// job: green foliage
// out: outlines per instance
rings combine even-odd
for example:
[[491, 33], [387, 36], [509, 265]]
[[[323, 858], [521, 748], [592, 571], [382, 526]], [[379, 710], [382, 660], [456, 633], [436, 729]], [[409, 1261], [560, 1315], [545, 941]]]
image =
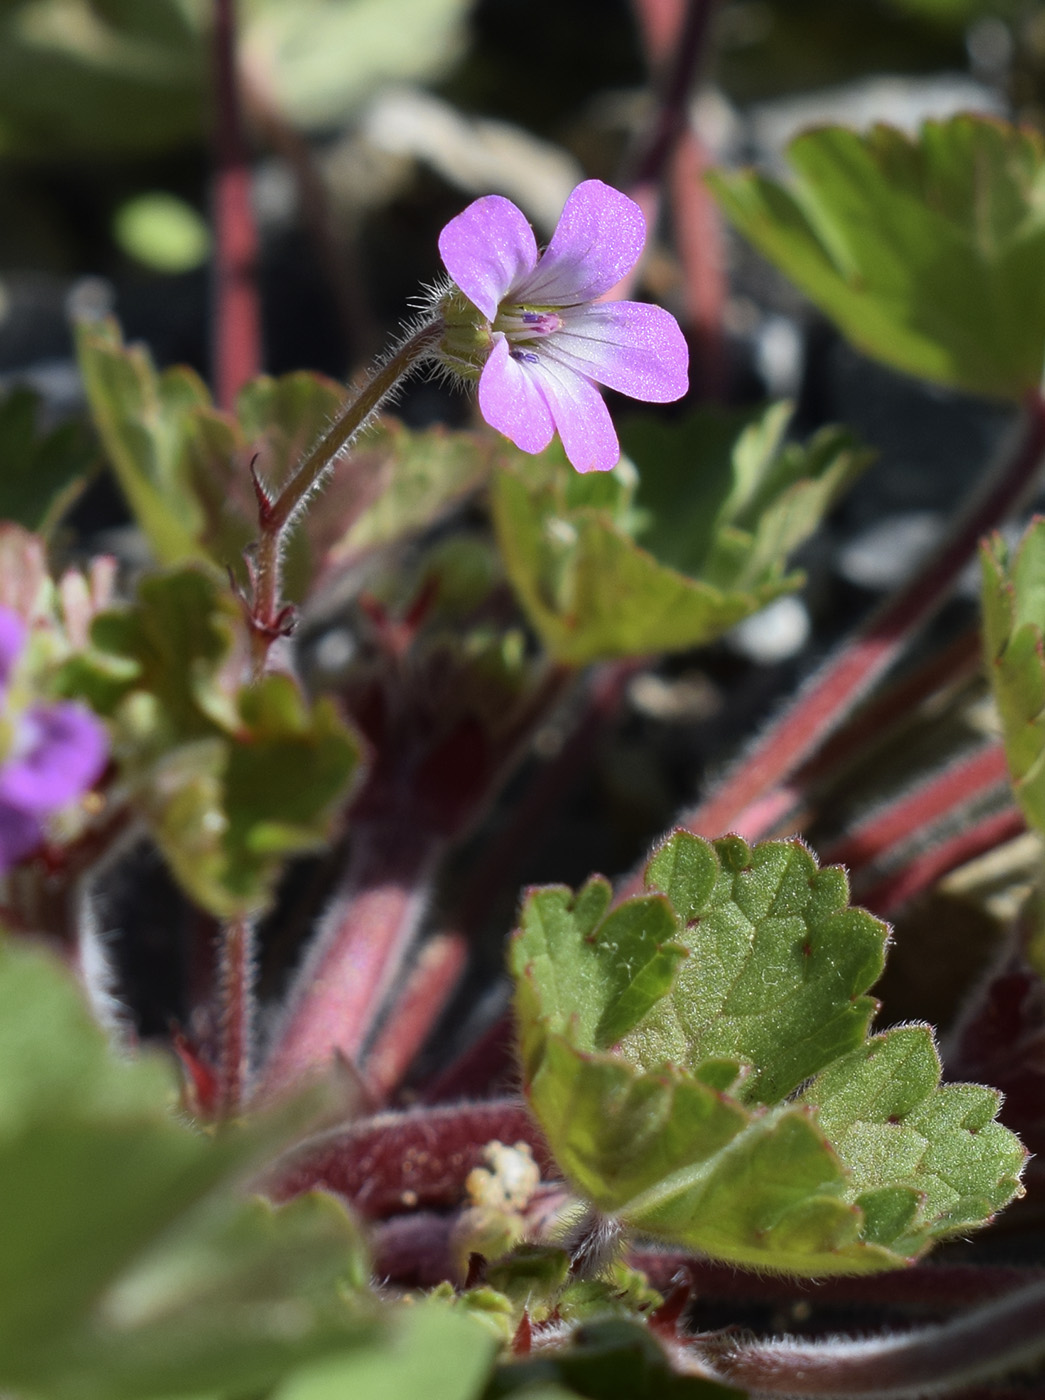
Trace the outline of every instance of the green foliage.
[[578, 1328], [569, 1349], [553, 1350], [500, 1368], [487, 1394], [487, 1400], [519, 1395], [521, 1400], [564, 1400], [573, 1395], [591, 1400], [691, 1400], [725, 1400], [740, 1393], [730, 1388], [695, 1376], [677, 1375], [663, 1347], [651, 1332], [636, 1321], [606, 1319]]
[[339, 801], [345, 797], [359, 761], [358, 745], [327, 699], [308, 706], [290, 677], [270, 673], [253, 685], [242, 684], [247, 645], [239, 602], [207, 573], [189, 567], [143, 580], [135, 604], [100, 614], [91, 627], [92, 650], [70, 660], [63, 672], [64, 692], [84, 698], [113, 724], [114, 748], [122, 776], [177, 877], [197, 901], [219, 916], [247, 912], [264, 905], [286, 857], [325, 842]]
[[167, 192], [157, 191], [136, 195], [122, 203], [114, 215], [114, 237], [124, 252], [152, 270], [167, 274], [183, 273], [201, 265], [210, 253], [211, 241], [209, 229], [200, 214], [184, 200]]
[[977, 1086], [939, 1086], [940, 1069], [927, 1027], [916, 1027], [866, 1040], [875, 1004], [865, 993], [881, 971], [887, 929], [863, 910], [849, 908], [845, 874], [837, 866], [821, 869], [801, 842], [768, 842], [752, 848], [735, 836], [710, 843], [679, 832], [655, 852], [646, 869], [647, 894], [611, 909], [609, 885], [596, 878], [576, 894], [559, 886], [530, 892], [510, 952], [526, 1092], [558, 1163], [575, 1188], [603, 1211], [640, 1230], [733, 1263], [812, 1276], [896, 1267], [925, 1250], [933, 1238], [980, 1224], [1017, 1193], [1024, 1152], [1012, 1134], [993, 1121], [999, 1096]]
[[1045, 832], [1045, 652], [1042, 645], [1045, 626], [1045, 519], [1034, 519], [1011, 559], [1004, 541], [997, 535], [984, 543], [981, 550], [984, 654], [1002, 725], [1004, 742], [1015, 793], [1029, 822], [1039, 831]]
[[46, 535], [81, 493], [98, 465], [97, 446], [82, 425], [70, 422], [43, 434], [38, 430], [39, 398], [28, 389], [16, 389], [0, 401], [0, 461], [4, 465], [0, 477], [0, 519], [16, 523], [31, 531]]
[[[138, 153], [171, 147], [204, 136], [212, 6], [202, 0], [6, 0], [0, 7], [0, 138], [8, 148], [41, 153], [91, 152]], [[293, 123], [322, 128], [342, 121], [376, 88], [391, 81], [417, 81], [438, 73], [457, 53], [468, 0], [397, 0], [396, 24], [389, 24], [386, 0], [302, 0], [288, 7], [283, 0], [249, 0], [241, 6], [240, 27], [244, 61], [254, 80]]]
[[720, 416], [701, 412], [673, 425], [638, 419], [624, 433], [624, 444], [639, 468], [640, 484], [626, 465], [602, 476], [578, 477], [556, 444], [536, 460], [513, 452], [493, 480], [493, 516], [508, 574], [533, 625], [556, 659], [577, 666], [605, 657], [678, 650], [709, 642], [780, 594], [801, 585], [802, 575], [785, 573], [786, 557], [815, 527], [825, 509], [868, 459], [845, 434], [827, 429], [805, 449], [781, 444], [790, 411], [783, 404], [758, 415]]
[[860, 349], [892, 366], [954, 388], [1013, 400], [1039, 385], [1045, 349], [1045, 146], [1036, 132], [969, 115], [926, 124], [917, 140], [884, 125], [863, 136], [843, 128], [821, 128], [799, 136], [788, 149], [796, 179], [787, 187], [753, 172], [709, 177], [714, 192], [739, 229], [816, 303]]
[[0, 944], [0, 1210], [4, 1247], [0, 1254], [0, 1387], [59, 1400], [129, 1400], [230, 1390], [237, 1395], [270, 1384], [301, 1361], [342, 1350], [373, 1333], [372, 1310], [362, 1289], [366, 1265], [358, 1235], [345, 1213], [330, 1198], [306, 1197], [279, 1209], [240, 1197], [239, 1182], [287, 1128], [264, 1122], [212, 1136], [196, 1132], [173, 1115], [174, 1081], [167, 1064], [152, 1055], [133, 1058], [113, 1056], [67, 973], [44, 954]]

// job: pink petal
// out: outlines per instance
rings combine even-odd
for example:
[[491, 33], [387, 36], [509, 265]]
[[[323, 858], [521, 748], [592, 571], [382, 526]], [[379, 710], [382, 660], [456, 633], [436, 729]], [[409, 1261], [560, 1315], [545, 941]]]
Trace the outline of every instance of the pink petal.
[[5, 874], [9, 869], [41, 844], [43, 833], [40, 823], [35, 816], [0, 801], [0, 875]]
[[545, 450], [555, 431], [552, 415], [538, 382], [539, 365], [532, 360], [522, 360], [511, 358], [509, 341], [502, 335], [495, 338], [495, 344], [481, 375], [478, 391], [480, 409], [486, 422], [509, 438], [521, 450], [535, 454]]
[[17, 614], [8, 608], [0, 606], [0, 687], [6, 686], [18, 657], [26, 640], [26, 625]]
[[593, 300], [617, 284], [636, 264], [646, 241], [646, 223], [642, 211], [633, 200], [599, 180], [587, 180], [576, 187], [568, 199], [553, 236], [534, 273], [513, 291], [514, 299], [535, 305], [567, 306]]
[[508, 199], [496, 194], [477, 199], [444, 227], [437, 243], [445, 267], [453, 281], [490, 321], [495, 318], [499, 304], [509, 289], [533, 270], [537, 262], [538, 252], [533, 231], [522, 212]]
[[613, 302], [587, 306], [568, 313], [562, 328], [541, 343], [542, 353], [576, 372], [630, 397], [649, 402], [671, 402], [683, 396], [688, 390], [688, 346], [673, 316], [661, 307], [643, 303]]
[[[105, 731], [98, 719], [81, 705], [65, 701], [31, 707], [19, 719], [16, 731], [16, 755], [9, 758], [0, 769], [0, 803], [39, 815], [55, 810], [83, 794], [101, 773], [107, 760], [108, 744]], [[17, 753], [18, 740], [24, 741], [24, 752]]]
[[589, 380], [552, 360], [542, 357], [539, 365], [534, 368], [569, 460], [578, 473], [612, 470], [620, 460], [620, 448], [610, 414], [598, 391]]

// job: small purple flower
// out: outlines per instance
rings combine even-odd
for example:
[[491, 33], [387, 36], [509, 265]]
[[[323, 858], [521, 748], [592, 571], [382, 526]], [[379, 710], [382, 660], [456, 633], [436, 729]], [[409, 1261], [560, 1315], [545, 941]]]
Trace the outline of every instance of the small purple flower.
[[668, 402], [680, 398], [688, 388], [688, 349], [675, 319], [661, 307], [636, 302], [599, 302], [636, 264], [646, 239], [643, 211], [631, 199], [600, 181], [588, 179], [571, 192], [548, 248], [540, 256], [532, 229], [522, 212], [509, 200], [495, 194], [478, 199], [447, 224], [439, 238], [440, 253], [451, 279], [486, 320], [471, 342], [483, 359], [478, 393], [482, 417], [526, 452], [541, 453], [557, 429], [570, 462], [579, 472], [612, 470], [621, 455], [612, 420], [595, 383], [648, 402]]
[[10, 703], [10, 682], [26, 641], [26, 626], [15, 612], [0, 606], [0, 703], [8, 742], [6, 755], [0, 761], [0, 875], [36, 848], [43, 840], [45, 819], [86, 792], [104, 770], [108, 752], [107, 736], [99, 720], [81, 705], [70, 702], [34, 703], [17, 711]]

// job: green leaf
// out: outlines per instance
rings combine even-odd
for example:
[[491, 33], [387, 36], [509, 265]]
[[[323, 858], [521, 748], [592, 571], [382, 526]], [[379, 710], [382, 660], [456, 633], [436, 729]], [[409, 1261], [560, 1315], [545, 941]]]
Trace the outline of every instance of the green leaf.
[[259, 74], [272, 98], [293, 123], [309, 128], [328, 127], [343, 122], [367, 96], [384, 85], [430, 79], [438, 75], [459, 53], [469, 0], [397, 0], [394, 24], [389, 22], [387, 0], [297, 0], [290, 7], [281, 0], [245, 0], [242, 45], [249, 70]]
[[79, 496], [99, 465], [97, 447], [80, 423], [68, 423], [43, 434], [39, 430], [39, 397], [28, 389], [15, 389], [0, 402], [0, 461], [4, 462], [0, 482], [0, 519], [17, 523], [32, 531], [46, 535]]
[[7, 145], [33, 152], [144, 152], [194, 140], [202, 134], [207, 84], [206, 54], [203, 43], [205, 8], [191, 0], [152, 0], [144, 6], [136, 0], [9, 0], [0, 9], [0, 127]]
[[523, 1360], [500, 1366], [488, 1391], [488, 1400], [517, 1395], [522, 1400], [557, 1400], [570, 1395], [592, 1400], [723, 1400], [741, 1394], [731, 1388], [702, 1378], [679, 1375], [664, 1348], [653, 1333], [639, 1321], [613, 1318], [590, 1322], [573, 1332], [569, 1348], [548, 1349]]
[[990, 1218], [1022, 1190], [1018, 1181], [1027, 1157], [1017, 1138], [995, 1121], [1002, 1097], [997, 1091], [974, 1084], [940, 1084], [941, 1066], [929, 1026], [904, 1026], [887, 1031], [823, 1071], [802, 1094], [802, 1101], [818, 1107], [820, 1125], [836, 1147], [851, 1172], [845, 1199], [861, 1204], [871, 1223], [870, 1235], [879, 1243], [907, 1256], [922, 1251], [930, 1240], [960, 1234]]
[[460, 1309], [452, 1309], [431, 1302], [400, 1310], [399, 1325], [389, 1342], [381, 1347], [359, 1349], [306, 1367], [273, 1393], [272, 1400], [401, 1400], [411, 1396], [423, 1396], [427, 1400], [472, 1400], [484, 1393], [498, 1344], [491, 1332]]
[[1045, 831], [1045, 651], [1042, 632], [1045, 625], [1045, 518], [1033, 520], [1011, 560], [1002, 537], [995, 535], [981, 547], [984, 652], [986, 663], [1002, 725], [1005, 748], [1015, 794], [1029, 822], [1039, 831]]
[[412, 431], [388, 417], [362, 440], [353, 456], [365, 463], [368, 488], [374, 499], [344, 534], [329, 545], [328, 567], [346, 567], [364, 554], [431, 525], [486, 479], [492, 462], [502, 449], [488, 434], [450, 431], [440, 426], [420, 431]]
[[[5, 1243], [0, 1255], [0, 1387], [67, 1400], [138, 1400], [235, 1386], [237, 1391], [267, 1384], [298, 1361], [346, 1347], [370, 1329], [367, 1307], [347, 1302], [346, 1288], [357, 1289], [366, 1269], [359, 1240], [344, 1211], [327, 1198], [307, 1198], [279, 1210], [240, 1198], [240, 1183], [287, 1131], [275, 1122], [211, 1136], [196, 1132], [173, 1114], [175, 1085], [170, 1066], [156, 1056], [113, 1055], [65, 969], [41, 952], [0, 941], [0, 1229]], [[294, 1327], [279, 1325], [293, 1310]]]
[[494, 476], [492, 495], [493, 518], [507, 574], [529, 619], [546, 647], [559, 662], [580, 666], [602, 658], [679, 650], [708, 642], [798, 582], [798, 577], [771, 581], [753, 589], [728, 592], [664, 566], [617, 525], [607, 512], [587, 505], [572, 506], [562, 480], [546, 487], [526, 469], [505, 468]]
[[176, 367], [158, 375], [143, 347], [124, 347], [114, 321], [80, 323], [77, 342], [81, 370], [93, 418], [126, 500], [161, 566], [205, 557], [197, 539], [201, 528], [200, 510], [183, 483], [182, 458], [186, 426], [194, 409], [209, 407], [209, 391], [191, 370]]
[[824, 428], [805, 446], [783, 441], [793, 409], [785, 402], [763, 409], [728, 412], [703, 408], [674, 423], [640, 415], [626, 420], [620, 433], [624, 449], [639, 468], [640, 478], [635, 505], [644, 522], [636, 533], [661, 563], [726, 590], [752, 588], [781, 579], [789, 553], [810, 536], [834, 501], [865, 467], [872, 456], [842, 429]]
[[1045, 347], [1045, 145], [1038, 133], [980, 117], [964, 115], [926, 124], [916, 139], [884, 125], [862, 135], [843, 128], [821, 128], [797, 137], [788, 150], [796, 179], [787, 187], [754, 172], [708, 177], [723, 207], [744, 234], [815, 302], [860, 349], [889, 365], [960, 390], [1017, 400], [1040, 383]]
[[247, 643], [239, 602], [207, 573], [189, 568], [142, 580], [136, 604], [99, 615], [92, 626], [92, 651], [69, 662], [63, 672], [63, 692], [84, 698], [113, 722], [114, 750], [124, 779], [178, 879], [195, 900], [222, 917], [262, 908], [288, 856], [323, 844], [359, 765], [359, 745], [326, 699], [308, 705], [289, 676], [267, 675], [254, 685], [244, 684]]
[[[844, 871], [820, 867], [801, 842], [766, 842], [752, 848], [735, 835], [712, 844], [680, 831], [657, 849], [646, 868], [647, 895], [611, 908], [607, 883], [593, 879], [575, 896], [559, 886], [530, 892], [510, 950], [526, 1093], [556, 1160], [573, 1187], [602, 1211], [641, 1231], [733, 1263], [811, 1276], [897, 1267], [942, 1235], [981, 1224], [1016, 1193], [1024, 1152], [1013, 1135], [993, 1121], [999, 1096], [978, 1086], [939, 1086], [939, 1065], [925, 1029], [866, 1040], [875, 1002], [864, 993], [881, 971], [887, 928], [863, 910], [850, 908]], [[884, 1144], [868, 1147], [882, 1083], [906, 1085], [921, 1155], [891, 1157]], [[874, 1132], [889, 1134], [891, 1106]], [[812, 1078], [812, 1085], [796, 1103], [792, 1093]]]

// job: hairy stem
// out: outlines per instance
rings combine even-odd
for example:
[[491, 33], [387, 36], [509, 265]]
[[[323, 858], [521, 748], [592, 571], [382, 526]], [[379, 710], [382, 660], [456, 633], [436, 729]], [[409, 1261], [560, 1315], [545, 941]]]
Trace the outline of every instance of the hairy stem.
[[217, 403], [223, 408], [231, 408], [241, 387], [261, 371], [261, 318], [257, 284], [258, 236], [251, 201], [250, 170], [242, 132], [236, 71], [235, 0], [215, 0], [213, 34], [213, 63], [215, 98], [215, 159], [214, 202], [215, 246], [213, 270], [213, 371]]
[[243, 1105], [249, 1076], [254, 1014], [253, 986], [255, 966], [254, 933], [250, 920], [241, 917], [228, 920], [222, 927], [219, 970], [218, 1045], [218, 1110], [222, 1117], [234, 1116]]
[[327, 471], [406, 376], [426, 361], [443, 328], [440, 320], [427, 323], [408, 336], [343, 407], [328, 430], [311, 449], [276, 496], [271, 500], [259, 489], [259, 537], [254, 554], [252, 618], [257, 644], [259, 670], [272, 640], [279, 633], [281, 617], [281, 564], [285, 533]]
[[909, 1397], [948, 1392], [1035, 1362], [1045, 1354], [1045, 1284], [1038, 1283], [964, 1314], [942, 1326], [910, 1333], [848, 1342], [738, 1342], [734, 1336], [702, 1337], [699, 1350], [728, 1381], [759, 1393], [833, 1397]]
[[382, 1002], [409, 949], [427, 901], [431, 874], [442, 845], [434, 837], [410, 832], [402, 822], [373, 821], [355, 826], [349, 864], [340, 892], [322, 921], [290, 991], [285, 1015], [263, 1069], [259, 1093], [266, 1098], [320, 1073], [338, 1057], [357, 1063], [380, 1012]]
[[384, 1102], [397, 1089], [446, 1006], [462, 975], [467, 958], [467, 942], [459, 935], [441, 934], [430, 938], [420, 950], [417, 960], [366, 1057], [363, 1069], [366, 1083], [376, 1103]]
[[957, 521], [926, 565], [878, 610], [852, 641], [834, 655], [706, 802], [684, 816], [682, 824], [693, 832], [714, 838], [731, 829], [738, 816], [757, 799], [792, 775], [829, 733], [836, 729], [867, 689], [884, 673], [916, 630], [940, 607], [975, 550], [981, 536], [1005, 517], [1024, 498], [1038, 474], [1045, 451], [1045, 402], [1037, 393], [1028, 399], [1025, 424], [1014, 451], [1003, 461], [982, 492]]

